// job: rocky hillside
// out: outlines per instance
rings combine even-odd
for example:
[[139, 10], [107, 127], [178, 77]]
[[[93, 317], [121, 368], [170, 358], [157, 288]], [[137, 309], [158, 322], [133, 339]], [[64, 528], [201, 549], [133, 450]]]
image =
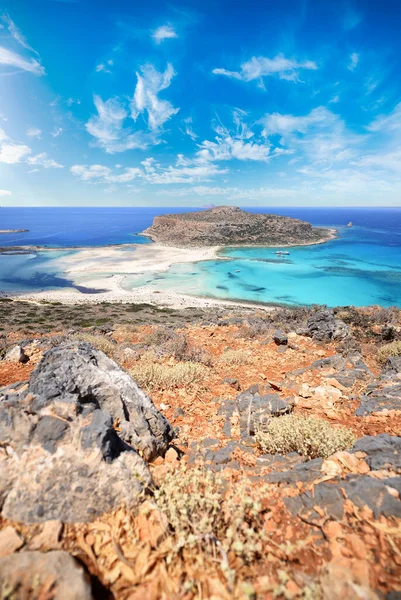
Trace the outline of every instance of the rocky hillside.
[[[262, 312], [252, 309], [164, 311], [147, 306], [100, 305], [89, 315], [87, 307], [75, 307], [82, 313], [83, 326], [67, 305], [38, 305], [9, 300], [0, 302], [6, 316], [0, 340], [0, 568], [0, 597], [42, 600], [181, 600], [347, 600], [396, 600], [401, 595], [401, 321], [399, 309], [305, 309]], [[17, 324], [29, 310], [29, 321]]]
[[166, 245], [188, 247], [228, 245], [255, 245], [278, 246], [311, 244], [321, 242], [331, 238], [333, 233], [328, 229], [312, 227], [310, 223], [297, 219], [271, 214], [255, 214], [244, 211], [237, 207], [221, 206], [198, 212], [165, 215], [155, 217], [152, 226], [143, 232], [155, 241]]

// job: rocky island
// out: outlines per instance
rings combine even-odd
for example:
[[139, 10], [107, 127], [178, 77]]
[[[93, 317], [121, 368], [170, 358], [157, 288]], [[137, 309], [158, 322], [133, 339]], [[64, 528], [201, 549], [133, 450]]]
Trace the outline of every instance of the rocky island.
[[152, 225], [142, 233], [148, 236], [154, 241], [167, 246], [191, 247], [241, 245], [286, 246], [316, 244], [334, 238], [334, 229], [312, 227], [310, 223], [297, 219], [274, 214], [257, 214], [244, 211], [238, 207], [226, 206], [221, 206], [205, 210], [178, 214], [171, 214], [155, 217]]
[[30, 230], [26, 229], [0, 229], [0, 234], [4, 234], [21, 233], [27, 232]]

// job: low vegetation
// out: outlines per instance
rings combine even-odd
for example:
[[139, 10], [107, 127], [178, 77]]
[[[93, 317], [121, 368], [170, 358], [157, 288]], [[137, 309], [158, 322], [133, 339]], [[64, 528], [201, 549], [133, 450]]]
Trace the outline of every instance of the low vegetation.
[[250, 353], [242, 350], [237, 350], [229, 349], [224, 351], [220, 358], [221, 362], [229, 366], [242, 365], [248, 364], [251, 359]]
[[185, 547], [196, 548], [214, 557], [219, 556], [222, 563], [228, 570], [230, 555], [241, 557], [243, 561], [250, 562], [262, 554], [265, 535], [263, 525], [263, 498], [267, 496], [266, 489], [262, 487], [255, 491], [245, 481], [236, 486], [232, 486], [227, 490], [226, 481], [217, 474], [199, 467], [190, 468], [182, 464], [178, 469], [165, 475], [159, 487], [155, 492], [155, 500], [159, 508], [167, 518], [170, 534], [175, 538], [175, 550], [178, 554]]
[[78, 332], [73, 335], [73, 339], [91, 344], [95, 348], [103, 352], [111, 358], [115, 358], [117, 346], [110, 339], [103, 335], [96, 335], [84, 332]]
[[212, 358], [210, 354], [202, 349], [190, 344], [187, 337], [183, 334], [178, 333], [170, 328], [164, 327], [160, 327], [155, 329], [148, 335], [144, 338], [144, 343], [151, 346], [158, 356], [170, 356], [179, 361], [199, 363], [211, 366], [212, 362]]
[[189, 386], [193, 384], [201, 382], [207, 373], [207, 369], [203, 364], [188, 362], [171, 365], [167, 365], [156, 362], [145, 360], [141, 360], [130, 369], [130, 374], [137, 383], [147, 389], [173, 389], [178, 387]]
[[401, 341], [395, 341], [391, 343], [386, 344], [379, 348], [377, 356], [380, 363], [385, 363], [388, 358], [392, 356], [401, 356]]
[[322, 419], [293, 415], [287, 415], [271, 419], [269, 423], [257, 431], [256, 439], [263, 452], [268, 454], [297, 452], [305, 457], [312, 458], [322, 457], [326, 458], [338, 451], [349, 449], [356, 440], [352, 431], [344, 427], [334, 427]]

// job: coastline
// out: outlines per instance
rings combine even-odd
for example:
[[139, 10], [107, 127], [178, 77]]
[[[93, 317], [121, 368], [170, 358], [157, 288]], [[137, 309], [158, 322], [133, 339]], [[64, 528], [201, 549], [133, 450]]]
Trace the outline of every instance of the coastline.
[[[127, 291], [121, 286], [126, 276], [151, 272], [166, 272], [175, 263], [193, 263], [209, 260], [232, 260], [219, 253], [226, 247], [222, 246], [184, 248], [169, 246], [154, 242], [150, 244], [128, 244], [91, 247], [59, 248], [66, 251], [73, 250], [77, 253], [58, 258], [60, 271], [71, 279], [85, 277], [85, 287], [102, 290], [98, 293], [86, 294], [72, 288], [62, 288], [32, 292], [0, 292], [0, 297], [32, 302], [61, 302], [67, 304], [82, 304], [108, 302], [117, 303], [145, 303], [173, 308], [228, 306], [255, 307], [265, 310], [275, 310], [272, 306], [250, 301], [230, 300], [197, 296], [164, 290], [156, 290], [150, 286], [142, 286]], [[324, 243], [336, 238], [338, 234], [336, 229], [330, 228], [331, 237], [311, 243], [275, 246], [260, 246], [268, 248], [306, 246]], [[35, 247], [25, 247], [26, 253], [48, 252], [56, 249]], [[241, 245], [240, 247], [259, 247], [256, 245]]]

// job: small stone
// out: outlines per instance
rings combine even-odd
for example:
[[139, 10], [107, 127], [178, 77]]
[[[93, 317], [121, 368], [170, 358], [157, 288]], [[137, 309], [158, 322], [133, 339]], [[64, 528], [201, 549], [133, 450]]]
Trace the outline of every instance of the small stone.
[[177, 451], [172, 447], [170, 447], [167, 451], [164, 458], [166, 463], [175, 464], [179, 459], [179, 457]]
[[181, 416], [185, 416], [185, 411], [180, 407], [178, 407], [174, 413], [173, 418], [175, 419]]
[[60, 547], [60, 543], [59, 539], [63, 528], [63, 524], [60, 521], [54, 520], [44, 522], [42, 531], [34, 537], [29, 545], [30, 550], [40, 550], [56, 549]]
[[224, 378], [222, 381], [223, 384], [227, 384], [229, 385], [236, 390], [239, 391], [241, 390], [241, 387], [238, 379], [236, 378]]
[[2, 558], [9, 555], [14, 553], [17, 550], [24, 544], [23, 540], [20, 536], [15, 530], [12, 526], [8, 526], [0, 532], [0, 557]]
[[276, 344], [276, 345], [280, 346], [281, 345], [287, 345], [288, 343], [288, 338], [287, 334], [283, 333], [281, 330], [277, 330], [274, 334], [273, 339]]
[[[81, 565], [71, 556], [63, 551], [56, 551], [44, 553], [34, 551], [17, 553], [0, 559], [0, 579], [3, 590], [18, 590], [18, 598], [32, 598], [31, 592], [39, 586], [51, 591], [51, 600], [91, 600], [92, 594], [89, 579]], [[38, 588], [39, 596], [44, 597]], [[46, 597], [50, 597], [47, 592]]]
[[25, 354], [24, 350], [19, 344], [11, 349], [7, 352], [4, 358], [5, 361], [12, 362], [19, 362], [23, 364], [27, 363], [29, 361], [29, 357]]

